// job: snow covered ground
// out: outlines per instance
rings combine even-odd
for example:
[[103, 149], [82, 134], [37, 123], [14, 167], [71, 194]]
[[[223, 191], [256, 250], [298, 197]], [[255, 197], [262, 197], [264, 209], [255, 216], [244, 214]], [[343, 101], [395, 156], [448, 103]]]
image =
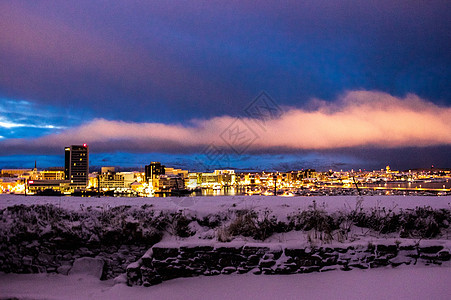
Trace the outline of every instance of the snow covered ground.
[[147, 287], [129, 287], [124, 284], [115, 284], [111, 281], [102, 281], [88, 277], [39, 274], [0, 274], [0, 298], [39, 299], [188, 299], [322, 299], [449, 299], [451, 292], [451, 268], [431, 267], [415, 267], [404, 267], [367, 270], [355, 270], [348, 272], [334, 272], [288, 275], [284, 276], [256, 275], [247, 274], [243, 275], [224, 275], [209, 277], [184, 278], [171, 280], [155, 286]]
[[[263, 196], [215, 196], [151, 198], [105, 197], [61, 197], [39, 196], [26, 196], [20, 195], [0, 194], [0, 208], [3, 208], [14, 205], [51, 204], [64, 208], [77, 209], [90, 207], [102, 209], [123, 205], [137, 206], [148, 205], [152, 205], [155, 210], [179, 210], [181, 209], [195, 211], [201, 215], [204, 213], [214, 213], [225, 210], [229, 208], [240, 209], [261, 209], [270, 208], [274, 212], [280, 212], [282, 216], [298, 209], [306, 209], [315, 202], [318, 207], [324, 208], [328, 211], [333, 211], [349, 206], [354, 209], [358, 197], [354, 196], [323, 196], [301, 197]], [[414, 208], [418, 206], [429, 206], [434, 209], [438, 209], [442, 208], [451, 209], [451, 196], [363, 196], [363, 200], [362, 204], [364, 208], [382, 207], [398, 209]]]
[[[449, 299], [451, 294], [451, 267], [417, 266], [390, 267], [377, 269], [359, 270], [289, 275], [224, 275], [209, 277], [183, 278], [171, 280], [155, 286], [147, 287], [136, 286], [130, 287], [123, 284], [114, 284], [113, 280], [103, 281], [80, 274], [69, 276], [53, 274], [0, 274], [0, 299], [10, 298], [29, 299], [305, 299]], [[278, 216], [285, 216], [297, 210], [304, 210], [315, 205], [329, 212], [345, 209], [353, 209], [359, 201], [356, 196], [279, 197], [267, 196], [233, 196], [146, 198], [115, 198], [111, 197], [93, 198], [71, 197], [43, 197], [0, 194], [0, 209], [15, 205], [51, 204], [71, 210], [84, 210], [89, 207], [101, 210], [123, 205], [138, 207], [146, 205], [156, 211], [174, 211], [183, 210], [189, 214], [195, 214], [199, 216], [240, 209], [259, 210], [269, 209]], [[429, 206], [433, 209], [451, 209], [451, 196], [365, 196], [361, 203], [364, 208], [411, 209], [417, 207]], [[305, 233], [297, 231], [274, 235], [264, 242], [284, 242], [305, 240]], [[171, 237], [165, 237], [165, 241], [171, 241]], [[198, 235], [191, 238], [199, 241]], [[366, 236], [360, 238], [373, 239]]]

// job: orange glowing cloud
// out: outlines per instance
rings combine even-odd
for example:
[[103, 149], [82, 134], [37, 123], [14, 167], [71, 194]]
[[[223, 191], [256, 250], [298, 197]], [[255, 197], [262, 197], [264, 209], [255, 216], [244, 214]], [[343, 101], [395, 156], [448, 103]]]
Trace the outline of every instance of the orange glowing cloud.
[[[217, 117], [205, 120], [194, 120], [187, 124], [137, 123], [97, 119], [75, 128], [68, 129], [60, 133], [37, 138], [32, 141], [20, 139], [0, 141], [0, 148], [6, 147], [12, 151], [16, 147], [20, 148], [31, 144], [35, 147], [62, 147], [66, 145], [86, 142], [91, 144], [91, 149], [99, 151], [123, 150], [141, 152], [178, 152], [182, 153], [195, 151], [213, 144], [224, 149], [235, 149], [236, 143], [242, 143], [248, 151], [263, 152], [273, 149], [289, 150], [306, 149], [330, 149], [365, 146], [382, 148], [434, 146], [451, 144], [451, 108], [439, 106], [413, 95], [408, 95], [401, 99], [382, 92], [366, 91], [350, 91], [332, 103], [317, 101], [315, 109], [288, 108], [280, 115], [275, 118], [259, 119], [247, 117], [238, 119], [228, 116]], [[237, 137], [236, 132], [241, 132], [245, 137]]]

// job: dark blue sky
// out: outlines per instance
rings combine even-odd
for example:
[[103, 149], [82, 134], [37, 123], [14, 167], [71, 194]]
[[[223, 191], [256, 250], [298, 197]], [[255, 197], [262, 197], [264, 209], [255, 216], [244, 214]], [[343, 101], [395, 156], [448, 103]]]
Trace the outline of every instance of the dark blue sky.
[[[312, 146], [281, 142], [281, 147], [260, 141], [258, 149], [251, 148], [239, 152], [231, 166], [260, 169], [262, 161], [277, 169], [280, 164], [324, 168], [344, 164], [344, 168], [360, 166], [377, 168], [389, 163], [401, 168], [425, 167], [432, 163], [451, 168], [449, 128], [442, 122], [424, 128], [439, 111], [446, 114], [451, 106], [451, 22], [449, 17], [450, 1], [330, 1], [286, 1], [282, 4], [271, 1], [176, 1], [81, 1], [56, 3], [49, 1], [27, 1], [1, 2], [0, 8], [0, 167], [22, 166], [20, 156], [27, 165], [34, 155], [59, 155], [66, 143], [81, 142], [83, 129], [99, 119], [118, 123], [103, 123], [96, 136], [88, 138], [94, 164], [146, 164], [149, 159], [196, 168], [195, 158], [209, 145], [206, 136], [218, 136], [223, 130], [218, 124], [238, 117], [256, 118], [245, 113], [246, 109], [262, 91], [266, 91], [281, 112], [301, 111], [304, 119], [321, 112], [340, 126], [349, 122], [362, 129], [369, 125], [350, 119], [343, 120], [339, 112], [342, 106], [352, 115], [362, 102], [380, 105], [384, 119], [413, 125], [386, 143], [378, 136], [367, 140], [357, 133], [349, 143], [320, 143], [307, 135], [297, 136], [296, 131], [310, 132], [321, 126], [306, 127], [287, 117], [270, 124], [283, 131], [287, 141], [299, 138], [311, 141]], [[416, 111], [418, 107], [434, 107], [414, 122], [409, 107]], [[372, 121], [365, 136], [388, 129]], [[198, 128], [189, 138], [197, 143], [182, 141], [183, 129]], [[135, 136], [132, 141], [123, 134], [118, 135], [117, 126], [130, 129]], [[272, 137], [266, 129], [256, 133], [261, 141]], [[339, 134], [351, 140], [354, 131], [346, 127]], [[158, 136], [156, 124], [176, 127], [164, 128], [165, 136]], [[324, 139], [330, 133], [324, 130], [315, 138]], [[53, 165], [49, 156], [43, 164]], [[358, 96], [352, 93], [360, 91], [367, 94]], [[203, 130], [212, 124], [220, 127]], [[407, 132], [422, 132], [410, 137]], [[129, 152], [132, 159], [123, 159]], [[223, 122], [215, 122], [216, 118], [223, 118]], [[422, 152], [421, 162], [416, 154]], [[147, 128], [142, 136], [140, 128]]]

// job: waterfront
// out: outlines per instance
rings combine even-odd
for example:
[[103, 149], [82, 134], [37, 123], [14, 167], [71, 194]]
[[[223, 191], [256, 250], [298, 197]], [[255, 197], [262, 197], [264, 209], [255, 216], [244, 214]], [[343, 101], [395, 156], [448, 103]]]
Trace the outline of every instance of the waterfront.
[[[276, 195], [287, 196], [304, 196], [327, 195], [333, 196], [336, 195], [359, 195], [359, 193], [367, 195], [401, 195], [405, 194], [414, 195], [428, 195], [432, 194], [443, 195], [451, 195], [451, 180], [445, 179], [441, 181], [432, 181], [428, 180], [411, 182], [399, 181], [391, 181], [371, 183], [357, 183], [358, 191], [355, 184], [331, 184], [327, 182], [315, 182], [307, 184], [302, 184], [295, 187], [286, 186], [276, 190]], [[231, 186], [227, 186], [220, 188], [204, 188], [186, 195], [191, 197], [204, 196], [228, 196], [251, 195], [265, 195], [267, 196], [274, 195], [274, 188], [267, 188], [256, 185], [242, 185], [237, 187]], [[171, 193], [155, 194], [155, 197], [164, 197], [171, 196]]]

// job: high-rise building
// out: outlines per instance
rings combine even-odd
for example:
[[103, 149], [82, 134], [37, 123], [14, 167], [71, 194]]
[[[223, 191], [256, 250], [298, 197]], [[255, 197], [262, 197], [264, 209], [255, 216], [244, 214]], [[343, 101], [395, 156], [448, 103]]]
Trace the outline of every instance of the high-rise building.
[[157, 176], [166, 174], [165, 173], [165, 167], [163, 164], [162, 166], [160, 162], [151, 162], [150, 164], [145, 166], [145, 176], [147, 181], [158, 178], [157, 177]]
[[89, 166], [89, 148], [87, 144], [81, 145], [74, 145], [65, 148], [65, 179], [70, 181], [71, 185], [86, 186], [88, 182]]

